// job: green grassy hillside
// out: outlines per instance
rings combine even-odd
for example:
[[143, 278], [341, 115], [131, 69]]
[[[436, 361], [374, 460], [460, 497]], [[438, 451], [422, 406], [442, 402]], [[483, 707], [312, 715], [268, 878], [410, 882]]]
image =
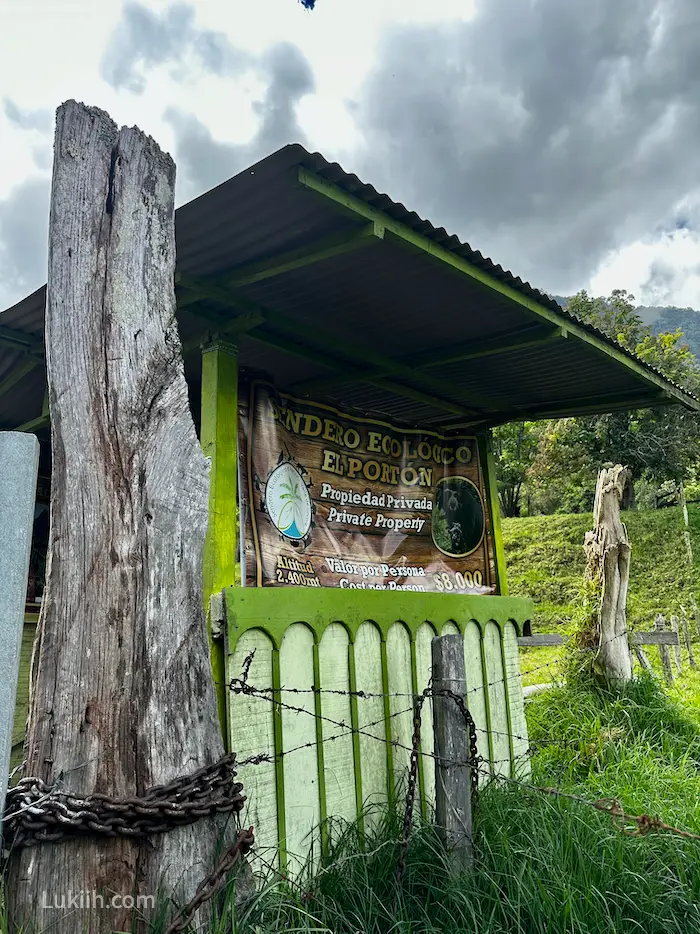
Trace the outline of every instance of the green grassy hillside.
[[[592, 526], [592, 515], [558, 515], [502, 520], [510, 594], [533, 597], [536, 608], [533, 624], [534, 631], [566, 631], [572, 629], [585, 565], [583, 546], [584, 535]], [[681, 605], [688, 609], [691, 584], [698, 594], [700, 550], [700, 507], [691, 503], [689, 510], [695, 565], [692, 571], [688, 567], [683, 539], [683, 522], [680, 508], [625, 513], [624, 518], [632, 546], [630, 581], [628, 604], [628, 618], [632, 628], [651, 629], [656, 614], [679, 614]]]

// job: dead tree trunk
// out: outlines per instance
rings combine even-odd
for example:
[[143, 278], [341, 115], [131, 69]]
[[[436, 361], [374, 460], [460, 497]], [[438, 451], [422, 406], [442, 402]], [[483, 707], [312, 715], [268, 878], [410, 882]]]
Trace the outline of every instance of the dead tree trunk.
[[[106, 113], [69, 101], [58, 109], [51, 204], [46, 340], [53, 451], [50, 546], [46, 588], [33, 667], [26, 772], [81, 796], [92, 792], [130, 796], [217, 760], [223, 754], [203, 611], [202, 556], [207, 520], [208, 472], [191, 416], [175, 317], [174, 163], [139, 129], [118, 129]], [[32, 929], [68, 934], [88, 929], [94, 934], [132, 929], [133, 912], [125, 909], [44, 909], [45, 904], [77, 892], [129, 895], [157, 893], [160, 885], [186, 899], [215, 864], [220, 828], [212, 818], [138, 842], [120, 837], [40, 844], [15, 853], [8, 892], [13, 918], [28, 920]]]
[[630, 546], [626, 529], [620, 517], [620, 506], [625, 488], [630, 476], [629, 469], [619, 466], [601, 470], [598, 477], [594, 506], [594, 529], [586, 534], [584, 546], [587, 558], [587, 576], [599, 587], [599, 600], [594, 619], [598, 647], [594, 669], [609, 682], [625, 683], [632, 679], [632, 662], [627, 633], [626, 604], [629, 576]]

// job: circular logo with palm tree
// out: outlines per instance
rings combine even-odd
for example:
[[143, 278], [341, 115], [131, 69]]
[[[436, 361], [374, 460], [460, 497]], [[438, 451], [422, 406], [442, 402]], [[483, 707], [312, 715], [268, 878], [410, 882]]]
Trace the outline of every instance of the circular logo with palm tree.
[[278, 465], [269, 476], [265, 488], [265, 507], [270, 519], [281, 534], [292, 540], [303, 540], [310, 530], [313, 511], [311, 497], [300, 471], [291, 463], [287, 461]]

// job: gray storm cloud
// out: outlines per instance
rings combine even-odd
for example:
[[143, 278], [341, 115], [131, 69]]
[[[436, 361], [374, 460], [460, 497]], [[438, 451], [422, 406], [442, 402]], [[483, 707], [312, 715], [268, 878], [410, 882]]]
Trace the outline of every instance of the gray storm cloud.
[[[158, 13], [137, 2], [125, 3], [122, 18], [106, 44], [101, 63], [101, 75], [112, 87], [140, 94], [146, 90], [149, 72], [165, 65], [175, 80], [186, 81], [200, 72], [230, 78], [251, 70], [265, 87], [262, 97], [253, 107], [260, 123], [252, 139], [239, 143], [216, 141], [207, 127], [193, 115], [172, 106], [164, 112], [175, 133], [175, 155], [178, 166], [178, 200], [182, 202], [219, 183], [289, 141], [304, 140], [295, 112], [300, 99], [314, 90], [314, 77], [309, 63], [297, 47], [284, 41], [255, 56], [235, 47], [223, 33], [197, 27], [194, 7], [179, 2]], [[0, 311], [46, 280], [46, 268], [49, 179], [33, 178], [15, 186], [0, 204]], [[50, 131], [53, 118], [48, 112], [23, 110], [12, 100], [2, 102], [6, 118], [16, 129]], [[34, 158], [38, 168], [50, 167], [50, 147], [48, 132], [45, 144], [35, 146]]]
[[[344, 160], [346, 167], [538, 286], [558, 294], [570, 294], [585, 284], [607, 254], [638, 239], [683, 227], [700, 238], [700, 175], [696, 166], [700, 133], [700, 2], [694, 0], [590, 0], [580, 3], [553, 0], [478, 0], [477, 15], [467, 22], [394, 26], [385, 29], [374, 67], [350, 108], [363, 143]], [[199, 27], [193, 4], [176, 3], [157, 11], [131, 0], [105, 46], [100, 74], [114, 89], [143, 94], [153, 69], [164, 68], [177, 81], [195, 80], [202, 72], [222, 77], [222, 111], [227, 82], [249, 72], [265, 87], [255, 108], [259, 122], [252, 140], [218, 141], [204, 123], [171, 100], [165, 115], [174, 129], [179, 201], [195, 196], [289, 141], [305, 141], [296, 116], [300, 100], [315, 89], [312, 70], [300, 50], [290, 43], [279, 44], [257, 56], [236, 47], [223, 32]], [[48, 184], [38, 178], [16, 186], [0, 205], [0, 306], [43, 281]], [[47, 115], [4, 101], [4, 114], [14, 128], [36, 132], [46, 128]], [[661, 261], [651, 269], [645, 291], [670, 298], [680, 273]], [[36, 149], [45, 164], [50, 150], [49, 143]]]
[[480, 0], [476, 17], [467, 23], [394, 27], [385, 32], [377, 63], [352, 108], [366, 144], [354, 155], [354, 171], [539, 286], [566, 295], [582, 286], [607, 252], [673, 222], [676, 205], [700, 187], [696, 156], [700, 133], [700, 4], [695, 0], [591, 0], [582, 4], [557, 0]]
[[0, 310], [41, 285], [46, 280], [48, 215], [49, 211], [49, 180], [44, 178], [31, 178], [14, 187], [6, 198], [0, 201]]
[[299, 49], [289, 42], [278, 43], [257, 56], [235, 47], [224, 33], [202, 28], [197, 25], [194, 6], [177, 2], [158, 13], [133, 0], [124, 6], [122, 18], [108, 41], [101, 62], [101, 75], [115, 88], [142, 94], [146, 89], [149, 71], [166, 65], [175, 80], [186, 81], [199, 71], [230, 79], [247, 71], [256, 75], [265, 87], [262, 99], [253, 105], [260, 122], [252, 140], [239, 143], [217, 141], [208, 128], [194, 115], [172, 105], [164, 112], [175, 133], [175, 157], [178, 164], [178, 200], [187, 199], [224, 180], [258, 159], [290, 141], [304, 139], [296, 115], [296, 107], [301, 98], [315, 89], [311, 66]]
[[104, 80], [117, 90], [124, 89], [141, 94], [146, 88], [148, 71], [158, 66], [169, 65], [174, 79], [184, 80], [196, 69], [219, 75], [227, 76], [239, 74], [251, 64], [251, 56], [245, 51], [234, 47], [224, 33], [196, 26], [194, 6], [183, 3], [174, 3], [159, 13], [137, 2], [128, 2], [124, 6], [121, 20], [113, 32], [105, 48], [100, 65], [100, 73]]
[[252, 139], [241, 144], [215, 140], [207, 127], [192, 114], [187, 114], [175, 108], [169, 108], [165, 115], [173, 128], [175, 139], [175, 154], [178, 167], [178, 197], [187, 199], [195, 196], [230, 177], [271, 152], [292, 141], [304, 141], [304, 135], [297, 121], [296, 108], [302, 97], [314, 90], [313, 74], [307, 61], [298, 48], [290, 43], [281, 43], [272, 47], [261, 57], [258, 66], [267, 87], [262, 99], [254, 105], [260, 123]]
[[48, 133], [52, 127], [52, 113], [47, 109], [24, 109], [20, 107], [12, 99], [6, 98], [3, 101], [3, 110], [5, 115], [11, 124], [18, 129], [38, 131], [42, 133]]
[[[50, 182], [47, 175], [29, 178], [12, 188], [4, 199], [0, 199], [0, 311], [42, 284], [46, 278], [47, 256], [47, 240]], [[52, 118], [51, 110], [22, 108], [12, 99], [6, 98], [2, 101], [4, 115], [14, 129], [29, 132], [34, 142], [32, 155], [37, 169], [43, 170], [50, 167]]]

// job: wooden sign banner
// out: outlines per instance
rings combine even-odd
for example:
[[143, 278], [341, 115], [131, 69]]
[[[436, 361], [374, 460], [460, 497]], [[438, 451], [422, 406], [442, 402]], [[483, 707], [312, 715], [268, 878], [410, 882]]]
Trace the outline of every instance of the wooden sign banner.
[[327, 405], [294, 398], [259, 380], [241, 387], [239, 437], [242, 451], [241, 525], [244, 530], [242, 581], [249, 586], [302, 586], [415, 591], [489, 593], [495, 590], [490, 528], [477, 439], [472, 436], [447, 437], [435, 432], [404, 428], [381, 421], [345, 413]]

